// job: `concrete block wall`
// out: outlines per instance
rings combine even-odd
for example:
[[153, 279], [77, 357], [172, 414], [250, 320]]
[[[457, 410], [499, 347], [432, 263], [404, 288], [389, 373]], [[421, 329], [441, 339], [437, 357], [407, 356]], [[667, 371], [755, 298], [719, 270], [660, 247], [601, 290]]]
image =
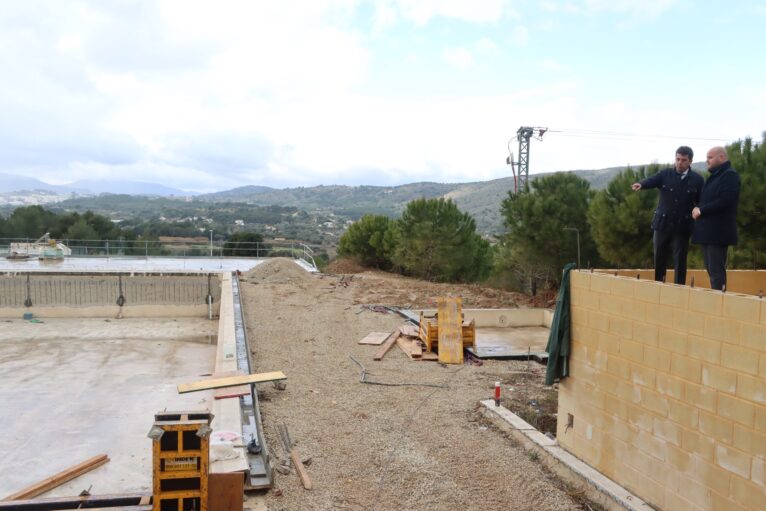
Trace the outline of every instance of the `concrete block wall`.
[[[766, 293], [766, 271], [762, 270], [727, 270], [727, 288], [729, 292], [757, 295]], [[597, 272], [611, 274], [615, 274], [635, 278], [638, 274], [642, 280], [654, 280], [654, 270], [638, 269], [628, 269], [626, 270], [594, 270]], [[691, 270], [687, 270], [686, 284], [690, 286], [693, 278], [695, 287], [710, 289], [710, 282], [708, 274], [705, 270]], [[666, 277], [666, 282], [672, 283], [674, 279], [674, 270], [668, 270]]]
[[[207, 310], [206, 297], [208, 293], [208, 275], [112, 274], [95, 275], [91, 274], [7, 273], [0, 276], [0, 317], [18, 317], [23, 312], [31, 312], [39, 316], [77, 316], [81, 315], [112, 316], [119, 312], [126, 316], [206, 315]], [[213, 275], [210, 281], [210, 291], [214, 299], [214, 305], [216, 312], [221, 298], [220, 275]], [[120, 295], [120, 286], [125, 300], [124, 307], [117, 306], [117, 300]], [[24, 304], [27, 298], [32, 302], [30, 308]]]
[[560, 382], [557, 441], [565, 448], [661, 510], [710, 510], [753, 511], [766, 509], [766, 301], [755, 296], [721, 292], [596, 273], [571, 272], [572, 350], [570, 360], [571, 375]]
[[[518, 308], [514, 309], [463, 309], [464, 319], [468, 321], [474, 320], [477, 328], [486, 328], [538, 326], [543, 326], [550, 327], [552, 320], [553, 312], [547, 309], [535, 308]], [[434, 309], [426, 309], [422, 311], [427, 316], [432, 317], [437, 311]], [[414, 310], [414, 312], [419, 314], [421, 310]]]

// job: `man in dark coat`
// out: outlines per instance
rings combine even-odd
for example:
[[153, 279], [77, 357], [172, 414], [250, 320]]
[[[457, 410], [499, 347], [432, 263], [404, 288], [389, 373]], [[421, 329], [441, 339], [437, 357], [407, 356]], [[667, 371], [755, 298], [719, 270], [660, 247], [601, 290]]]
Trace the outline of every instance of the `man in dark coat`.
[[690, 237], [694, 227], [694, 221], [692, 217], [692, 210], [699, 203], [700, 193], [704, 183], [703, 177], [690, 169], [694, 153], [688, 146], [682, 146], [677, 149], [675, 157], [675, 166], [661, 171], [654, 175], [632, 185], [634, 191], [645, 189], [658, 188], [660, 192], [659, 202], [652, 221], [654, 253], [655, 281], [665, 281], [668, 256], [672, 254], [674, 271], [674, 283], [683, 285], [686, 281], [687, 257]]
[[692, 242], [701, 246], [704, 263], [710, 278], [712, 289], [723, 290], [726, 284], [726, 264], [729, 245], [736, 245], [738, 240], [737, 233], [736, 217], [741, 185], [739, 175], [732, 167], [725, 149], [721, 147], [712, 147], [707, 154], [707, 163], [710, 174], [703, 187], [698, 207], [693, 208], [692, 215], [695, 220], [694, 232]]

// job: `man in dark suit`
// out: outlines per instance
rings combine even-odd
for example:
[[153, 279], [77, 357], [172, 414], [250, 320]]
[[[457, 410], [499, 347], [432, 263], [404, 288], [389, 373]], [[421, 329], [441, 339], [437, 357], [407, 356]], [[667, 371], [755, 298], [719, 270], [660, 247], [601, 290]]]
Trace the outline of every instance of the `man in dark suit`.
[[654, 252], [655, 281], [665, 281], [668, 256], [672, 254], [674, 271], [674, 283], [683, 285], [686, 281], [688, 247], [694, 224], [691, 211], [699, 203], [700, 193], [704, 183], [703, 177], [690, 169], [694, 153], [688, 146], [681, 146], [676, 151], [674, 167], [662, 170], [656, 174], [632, 185], [634, 191], [645, 189], [658, 188], [660, 192], [659, 202], [652, 221]]
[[704, 263], [710, 278], [712, 289], [723, 290], [726, 284], [726, 264], [729, 245], [736, 245], [738, 240], [736, 218], [741, 185], [739, 175], [732, 167], [725, 149], [721, 147], [712, 147], [707, 154], [707, 163], [710, 174], [702, 189], [699, 205], [693, 209], [692, 215], [695, 220], [694, 233], [691, 242], [701, 245]]

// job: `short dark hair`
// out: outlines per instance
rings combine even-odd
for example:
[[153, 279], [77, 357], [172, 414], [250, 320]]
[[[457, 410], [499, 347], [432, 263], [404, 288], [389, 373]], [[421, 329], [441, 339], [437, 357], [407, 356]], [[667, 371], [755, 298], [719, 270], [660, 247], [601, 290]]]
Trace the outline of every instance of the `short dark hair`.
[[688, 156], [689, 160], [693, 160], [693, 151], [690, 147], [686, 146], [681, 146], [676, 150], [676, 154], [679, 154], [683, 156]]

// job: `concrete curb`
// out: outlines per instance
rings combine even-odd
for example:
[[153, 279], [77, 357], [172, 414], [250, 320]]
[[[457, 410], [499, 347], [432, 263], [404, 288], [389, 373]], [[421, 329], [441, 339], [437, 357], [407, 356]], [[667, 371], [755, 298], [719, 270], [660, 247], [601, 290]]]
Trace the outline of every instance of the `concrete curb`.
[[494, 400], [481, 400], [483, 414], [494, 421], [528, 449], [538, 453], [543, 464], [564, 480], [579, 489], [584, 490], [587, 498], [611, 511], [656, 511], [654, 507], [644, 502], [638, 497], [560, 447], [556, 441], [549, 438], [503, 406], [496, 407]]

